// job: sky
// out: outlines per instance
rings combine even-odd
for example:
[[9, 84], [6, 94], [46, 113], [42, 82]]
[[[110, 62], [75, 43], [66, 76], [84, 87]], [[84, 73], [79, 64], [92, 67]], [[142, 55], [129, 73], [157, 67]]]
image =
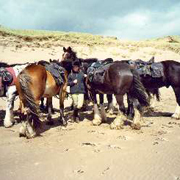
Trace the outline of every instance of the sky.
[[96, 34], [100, 35], [115, 36], [120, 39], [139, 40], [161, 37], [169, 35], [180, 35], [180, 0], [0, 0], [0, 25], [11, 28], [18, 29], [30, 29], [53, 30], [71, 32], [82, 32]]

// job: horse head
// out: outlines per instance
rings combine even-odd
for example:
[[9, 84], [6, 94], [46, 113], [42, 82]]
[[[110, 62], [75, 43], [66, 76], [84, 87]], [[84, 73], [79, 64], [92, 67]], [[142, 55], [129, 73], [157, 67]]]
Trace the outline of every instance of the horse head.
[[64, 46], [63, 48], [63, 52], [64, 52], [62, 55], [62, 60], [60, 61], [67, 61], [65, 60], [74, 61], [77, 59], [76, 52], [73, 51], [71, 47], [68, 47], [67, 50]]

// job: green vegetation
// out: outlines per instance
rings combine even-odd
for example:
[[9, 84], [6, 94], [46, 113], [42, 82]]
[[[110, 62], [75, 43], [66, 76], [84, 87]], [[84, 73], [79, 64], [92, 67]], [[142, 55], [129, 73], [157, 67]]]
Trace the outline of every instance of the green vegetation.
[[[65, 32], [57, 31], [30, 30], [17, 30], [6, 28], [2, 26], [0, 26], [0, 36], [1, 40], [0, 44], [2, 45], [6, 45], [9, 43], [9, 45], [14, 45], [18, 48], [20, 48], [24, 46], [32, 47], [36, 47], [49, 48], [55, 46], [63, 46], [62, 43], [85, 45], [93, 48], [93, 47], [97, 46], [116, 47], [120, 49], [127, 50], [132, 53], [136, 51], [138, 51], [142, 48], [152, 47], [152, 48], [164, 50], [168, 50], [172, 51], [176, 53], [180, 53], [180, 36], [170, 36], [159, 38], [147, 40], [139, 41], [132, 41], [122, 40], [115, 37], [110, 37], [99, 35], [94, 35], [86, 33]], [[8, 41], [7, 43], [6, 38], [8, 38], [9, 42]], [[156, 52], [152, 53], [155, 54]]]
[[99, 35], [94, 35], [86, 33], [65, 32], [57, 31], [52, 31], [34, 30], [15, 30], [7, 28], [0, 26], [0, 35], [5, 37], [8, 36], [13, 36], [28, 42], [39, 41], [47, 41], [51, 40], [55, 42], [56, 41], [63, 41], [80, 44], [95, 45], [95, 44], [100, 45], [107, 44], [116, 43], [117, 39], [118, 38], [112, 37], [106, 37]]

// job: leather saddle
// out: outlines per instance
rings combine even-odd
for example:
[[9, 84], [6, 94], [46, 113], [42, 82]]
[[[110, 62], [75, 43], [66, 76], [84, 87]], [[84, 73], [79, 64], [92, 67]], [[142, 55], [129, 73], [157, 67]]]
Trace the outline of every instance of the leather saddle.
[[154, 63], [156, 62], [150, 63], [152, 62], [147, 62], [140, 60], [138, 60], [134, 61], [130, 60], [129, 59], [128, 64], [130, 64], [130, 66], [134, 66], [137, 71], [138, 72], [140, 76], [142, 76], [147, 77], [145, 76], [150, 76], [154, 78], [160, 78], [164, 76], [163, 66], [162, 63], [158, 62]]
[[99, 61], [95, 62], [89, 67], [87, 72], [90, 82], [99, 83], [103, 83], [104, 81], [104, 77], [105, 73], [113, 61], [113, 60], [109, 58], [103, 61]]
[[40, 62], [40, 64], [44, 66], [47, 71], [51, 73], [51, 74], [54, 78], [56, 82], [57, 86], [58, 85], [64, 84], [65, 79], [64, 75], [65, 73], [65, 69], [59, 65], [57, 64], [59, 63], [53, 62], [49, 63], [45, 63], [41, 64]]

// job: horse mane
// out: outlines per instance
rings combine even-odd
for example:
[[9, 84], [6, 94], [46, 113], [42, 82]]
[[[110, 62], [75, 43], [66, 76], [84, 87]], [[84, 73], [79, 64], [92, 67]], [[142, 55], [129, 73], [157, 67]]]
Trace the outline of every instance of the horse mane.
[[46, 66], [44, 65], [49, 65], [50, 63], [44, 60], [40, 60], [40, 62], [39, 60], [37, 64], [39, 65]]

